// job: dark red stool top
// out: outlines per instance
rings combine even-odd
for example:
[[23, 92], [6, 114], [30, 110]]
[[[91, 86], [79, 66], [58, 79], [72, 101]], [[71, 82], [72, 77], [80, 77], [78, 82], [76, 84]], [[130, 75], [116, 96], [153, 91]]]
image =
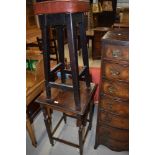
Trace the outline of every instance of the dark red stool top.
[[66, 13], [70, 13], [83, 12], [87, 12], [89, 8], [89, 0], [49, 0], [51, 1], [38, 2], [34, 3], [34, 13], [37, 14], [49, 14]]

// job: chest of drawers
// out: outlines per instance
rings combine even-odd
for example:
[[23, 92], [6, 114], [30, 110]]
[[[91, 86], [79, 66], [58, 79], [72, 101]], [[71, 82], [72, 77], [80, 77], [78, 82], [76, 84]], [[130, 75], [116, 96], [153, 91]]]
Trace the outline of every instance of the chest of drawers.
[[121, 151], [129, 149], [129, 61], [128, 63], [129, 57], [129, 48], [128, 31], [122, 30], [114, 30], [106, 33], [102, 39], [102, 47], [101, 54], [102, 52], [101, 65], [101, 70], [100, 91], [100, 95], [98, 109], [97, 123], [96, 132], [96, 136], [95, 149], [98, 145], [102, 144], [115, 151]]

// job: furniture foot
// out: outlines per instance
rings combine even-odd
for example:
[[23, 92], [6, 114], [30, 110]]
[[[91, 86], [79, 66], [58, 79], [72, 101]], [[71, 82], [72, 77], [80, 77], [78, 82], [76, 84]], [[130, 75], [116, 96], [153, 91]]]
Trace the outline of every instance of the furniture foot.
[[44, 121], [48, 135], [51, 145], [54, 146], [54, 142], [52, 138], [52, 134], [51, 129], [52, 129], [52, 125], [51, 118], [52, 120], [51, 115], [49, 118], [48, 114], [48, 110], [47, 109], [49, 108], [45, 108], [42, 104], [41, 107], [44, 117]]
[[64, 112], [63, 115], [65, 125], [67, 122], [67, 118]]
[[95, 143], [94, 148], [95, 149], [97, 149], [98, 145], [99, 144]]
[[30, 121], [27, 117], [26, 123], [26, 127], [29, 134], [30, 138], [32, 142], [32, 145], [35, 147], [37, 147], [37, 144], [34, 132], [31, 125]]
[[80, 124], [79, 131], [79, 143], [80, 149], [79, 147], [80, 151], [80, 155], [83, 155], [83, 135], [82, 137], [83, 133], [82, 135], [83, 130], [83, 126], [81, 125]]

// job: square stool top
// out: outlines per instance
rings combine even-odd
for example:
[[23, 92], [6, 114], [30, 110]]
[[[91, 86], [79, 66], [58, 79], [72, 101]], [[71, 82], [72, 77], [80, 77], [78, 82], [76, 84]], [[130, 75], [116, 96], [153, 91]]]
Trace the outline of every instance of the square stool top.
[[89, 6], [89, 1], [87, 0], [48, 0], [50, 1], [38, 2], [34, 3], [34, 12], [36, 15], [41, 14], [50, 14], [65, 13], [69, 13], [84, 12], [88, 12]]

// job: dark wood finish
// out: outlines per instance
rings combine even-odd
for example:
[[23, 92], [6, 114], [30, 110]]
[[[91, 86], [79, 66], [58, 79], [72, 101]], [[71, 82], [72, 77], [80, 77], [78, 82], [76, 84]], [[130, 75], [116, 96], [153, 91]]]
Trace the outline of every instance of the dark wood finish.
[[103, 72], [102, 70], [103, 75], [102, 78], [106, 77], [106, 78], [110, 80], [111, 78], [111, 80], [116, 79], [120, 81], [122, 81], [120, 80], [127, 81], [128, 83], [129, 75], [128, 65], [120, 64], [111, 62], [105, 63], [103, 60], [102, 64], [103, 62], [102, 66], [103, 64]]
[[[57, 62], [58, 64], [58, 55], [57, 51], [56, 40], [52, 38], [51, 40], [50, 38], [50, 56], [51, 54], [50, 60], [53, 60]], [[40, 51], [43, 51], [43, 46], [42, 39], [38, 37], [37, 38], [37, 43], [39, 44], [37, 44], [39, 48]], [[55, 58], [51, 57], [54, 55], [55, 55]]]
[[123, 140], [123, 142], [109, 138], [108, 136], [102, 136], [98, 137], [98, 142], [101, 144], [103, 144], [109, 148], [114, 151], [125, 151], [129, 149], [129, 145], [128, 141], [124, 142]]
[[[85, 84], [85, 82], [81, 81], [80, 82], [80, 87], [81, 105], [81, 109], [77, 109], [75, 103], [74, 99], [74, 95], [72, 91], [63, 91], [59, 89], [55, 88], [51, 89], [51, 91], [52, 97], [50, 101], [46, 100], [46, 92], [45, 92], [40, 96], [37, 98], [36, 102], [43, 104], [45, 104], [51, 106], [56, 110], [60, 110], [65, 113], [72, 115], [78, 114], [80, 115], [84, 115], [84, 113], [88, 107], [87, 107], [89, 102], [93, 99], [94, 98], [92, 98], [96, 90], [96, 85], [92, 83], [91, 84], [89, 89], [86, 89]], [[71, 80], [69, 81], [66, 80], [66, 84], [72, 84]]]
[[102, 39], [102, 56], [101, 69], [100, 92], [100, 96], [98, 110], [98, 117], [96, 131], [96, 140], [94, 148], [97, 149], [98, 145], [102, 144], [108, 147], [113, 150], [118, 151], [129, 150], [129, 83], [128, 85], [129, 77], [129, 63], [128, 65], [129, 52], [128, 31], [121, 30], [115, 30], [107, 32]]
[[129, 88], [128, 83], [124, 83], [116, 81], [111, 81], [104, 79], [103, 78], [103, 82], [100, 84], [102, 85], [101, 88], [104, 93], [109, 95], [118, 97], [128, 99], [129, 95]]
[[116, 115], [112, 114], [107, 111], [102, 111], [104, 110], [100, 111], [99, 120], [99, 124], [101, 125], [106, 124], [113, 127], [123, 129], [128, 129], [129, 125], [128, 118], [120, 117]]
[[126, 102], [121, 100], [115, 99], [112, 97], [111, 97], [104, 95], [104, 97], [101, 97], [100, 102], [100, 107], [98, 108], [104, 109], [102, 110], [108, 111], [113, 114], [124, 117], [128, 118], [129, 114], [129, 106], [127, 100]]
[[128, 61], [129, 57], [128, 52], [129, 54], [128, 47], [119, 45], [108, 45], [108, 46], [106, 45], [102, 48], [105, 48], [105, 52], [106, 51], [103, 55], [104, 58], [110, 60], [115, 60], [113, 61], [121, 60]]
[[[92, 109], [93, 99], [96, 89], [96, 85], [90, 82], [89, 66], [88, 59], [88, 51], [87, 51], [85, 26], [84, 17], [84, 11], [87, 11], [90, 3], [86, 0], [82, 1], [76, 0], [61, 0], [63, 1], [56, 0], [53, 1], [47, 1], [34, 4], [35, 12], [37, 14], [39, 14], [40, 25], [42, 30], [43, 48], [44, 67], [45, 81], [45, 86], [46, 90], [42, 95], [38, 97], [36, 101], [40, 104], [43, 112], [45, 124], [51, 145], [53, 145], [54, 140], [56, 140], [72, 146], [78, 147], [80, 150], [80, 155], [84, 154], [83, 153], [83, 146], [87, 132], [91, 129], [92, 121], [93, 107]], [[56, 131], [63, 119], [66, 123], [66, 116], [71, 116], [77, 120], [77, 124], [79, 128], [79, 145], [74, 144], [59, 138], [54, 137], [54, 132]], [[50, 67], [50, 39], [48, 29], [50, 27], [55, 27], [57, 30], [58, 49], [59, 55], [59, 64], [51, 70]], [[70, 63], [70, 70], [65, 69], [64, 56], [64, 52], [63, 29], [66, 28], [67, 33], [67, 37], [69, 49]], [[58, 123], [56, 127], [52, 133], [52, 123], [51, 118], [48, 114], [48, 109], [57, 110], [63, 113], [63, 117]], [[77, 28], [79, 28], [79, 34], [81, 42], [84, 69], [79, 73], [77, 50]], [[59, 69], [61, 73], [61, 78], [57, 80], [52, 80], [51, 76]], [[84, 137], [83, 134], [87, 120], [89, 123]], [[65, 77], [68, 72], [70, 75], [69, 79]], [[80, 80], [84, 77], [84, 82]], [[88, 119], [86, 118], [90, 115]]]
[[92, 54], [92, 58], [95, 59], [101, 59], [101, 39], [104, 35], [106, 32], [110, 30], [110, 28], [106, 27], [97, 27], [99, 28], [95, 28], [94, 31], [94, 40]]
[[108, 136], [109, 138], [118, 141], [116, 140], [123, 142], [124, 142], [128, 141], [129, 137], [129, 133], [128, 130], [117, 129], [109, 126], [104, 125], [104, 126], [99, 128], [99, 135], [100, 133], [102, 137], [104, 137]]
[[[39, 103], [43, 111], [45, 124], [50, 142], [53, 147], [54, 143], [54, 140], [58, 141], [71, 146], [76, 147], [80, 149], [80, 155], [84, 154], [83, 153], [83, 148], [85, 140], [89, 130], [91, 129], [92, 123], [93, 112], [94, 108], [93, 104], [93, 98], [97, 87], [95, 84], [91, 83], [89, 88], [86, 89], [85, 84], [86, 83], [82, 81], [80, 82], [81, 104], [81, 109], [77, 109], [75, 104], [74, 95], [71, 91], [60, 91], [60, 90], [56, 88], [52, 89], [51, 94], [52, 92], [52, 101], [47, 101], [46, 96], [46, 92], [42, 93], [42, 95], [37, 98], [35, 102]], [[77, 124], [79, 128], [79, 145], [77, 144], [75, 144], [60, 138], [54, 136], [54, 134], [62, 121], [66, 116], [69, 117], [75, 118], [77, 120]], [[52, 126], [51, 117], [49, 117], [48, 112], [47, 114], [48, 109], [57, 110], [63, 113], [63, 115], [59, 121], [58, 122], [55, 128], [52, 131]], [[86, 122], [88, 122], [88, 126], [86, 130], [86, 132], [84, 132], [85, 130]], [[71, 83], [71, 80], [66, 80], [67, 83]]]
[[75, 103], [78, 109], [79, 107], [80, 109], [80, 94], [79, 85], [78, 76], [79, 74], [78, 63], [77, 50], [76, 37], [77, 39], [76, 34], [76, 26], [72, 19], [74, 15], [70, 14], [69, 14], [66, 16], [67, 20], [67, 35], [69, 51], [70, 59], [70, 64], [72, 72], [73, 83], [74, 87], [74, 93]]
[[[50, 71], [50, 64], [49, 60], [50, 60], [49, 56], [50, 52], [48, 28], [48, 26], [66, 26], [67, 28], [67, 36], [69, 48], [70, 58], [71, 73], [73, 81], [73, 89], [75, 101], [77, 108], [80, 108], [80, 102], [79, 83], [79, 75], [77, 51], [76, 42], [77, 34], [75, 33], [76, 31], [77, 25], [79, 25], [80, 31], [80, 40], [84, 40], [85, 40], [84, 25], [84, 18], [83, 13], [76, 13], [70, 14], [72, 13], [68, 13], [66, 14], [56, 14], [40, 15], [39, 17], [41, 25], [42, 31], [43, 45], [44, 64], [45, 78], [47, 98], [48, 99], [50, 100], [51, 97], [50, 88], [51, 85], [47, 84], [52, 80], [50, 75], [53, 74], [54, 76], [54, 72], [52, 71]], [[82, 43], [81, 41], [82, 50], [84, 54], [83, 55], [84, 67], [86, 67], [85, 75], [84, 76], [86, 83], [87, 87], [89, 87], [90, 80], [89, 79], [88, 72], [89, 74], [89, 67], [88, 60], [86, 59], [88, 54], [87, 53], [87, 49], [83, 46], [86, 46], [85, 41], [83, 41]], [[61, 46], [61, 49], [60, 56], [63, 52], [63, 46], [59, 42], [58, 48], [60, 51], [60, 47], [59, 46]], [[59, 61], [63, 64], [63, 60], [62, 57]], [[62, 89], [64, 88], [62, 85]], [[57, 36], [60, 37], [60, 35]]]

